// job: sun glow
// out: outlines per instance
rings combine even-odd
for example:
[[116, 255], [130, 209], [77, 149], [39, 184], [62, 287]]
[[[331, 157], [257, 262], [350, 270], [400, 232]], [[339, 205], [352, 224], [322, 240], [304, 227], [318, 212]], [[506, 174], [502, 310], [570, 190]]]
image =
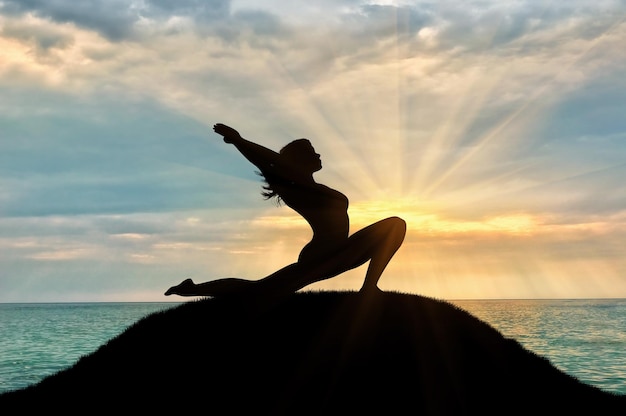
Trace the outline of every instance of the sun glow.
[[352, 223], [358, 227], [363, 227], [387, 215], [399, 216], [407, 222], [410, 233], [447, 236], [454, 234], [515, 235], [528, 235], [538, 232], [541, 223], [540, 218], [527, 214], [509, 214], [483, 218], [479, 220], [447, 219], [438, 214], [419, 211], [419, 206], [396, 202], [369, 201], [356, 204], [351, 207], [351, 215]]

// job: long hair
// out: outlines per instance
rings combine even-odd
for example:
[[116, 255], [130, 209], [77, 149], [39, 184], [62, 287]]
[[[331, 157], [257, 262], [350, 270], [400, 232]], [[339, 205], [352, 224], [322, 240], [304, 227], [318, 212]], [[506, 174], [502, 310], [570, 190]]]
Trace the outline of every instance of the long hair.
[[[265, 200], [269, 200], [275, 198], [277, 206], [281, 204], [282, 199], [278, 189], [292, 184], [289, 179], [274, 173], [275, 172], [256, 172], [262, 179], [265, 184], [263, 185], [261, 194]], [[286, 160], [297, 161], [303, 145], [310, 145], [310, 141], [307, 139], [301, 138], [292, 141], [279, 150], [280, 157], [286, 159]]]

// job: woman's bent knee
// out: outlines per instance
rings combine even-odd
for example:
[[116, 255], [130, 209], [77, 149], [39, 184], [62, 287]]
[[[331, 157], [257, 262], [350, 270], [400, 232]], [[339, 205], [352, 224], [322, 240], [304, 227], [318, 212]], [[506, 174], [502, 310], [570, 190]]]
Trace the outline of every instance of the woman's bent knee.
[[399, 217], [395, 216], [391, 217], [390, 217], [385, 220], [386, 221], [390, 223], [390, 227], [396, 232], [400, 233], [405, 234], [407, 228], [406, 221]]

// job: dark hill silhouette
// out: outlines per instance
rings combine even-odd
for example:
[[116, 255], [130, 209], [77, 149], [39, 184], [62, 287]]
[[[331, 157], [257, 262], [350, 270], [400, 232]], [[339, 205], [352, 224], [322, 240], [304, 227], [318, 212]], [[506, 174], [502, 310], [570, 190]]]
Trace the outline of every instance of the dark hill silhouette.
[[319, 293], [298, 293], [280, 300], [259, 302], [212, 299], [194, 301], [145, 317], [91, 354], [82, 358], [72, 367], [49, 377], [31, 387], [0, 395], [0, 413], [9, 415], [8, 409], [24, 414], [46, 413], [97, 414], [163, 413], [170, 410], [180, 414], [269, 414], [273, 415], [332, 414], [425, 414], [429, 415], [498, 414], [626, 414], [626, 396], [614, 395], [582, 383], [558, 370], [547, 360], [523, 348], [515, 341], [504, 337], [490, 326], [449, 303], [420, 296], [386, 292], [380, 293], [323, 292]]

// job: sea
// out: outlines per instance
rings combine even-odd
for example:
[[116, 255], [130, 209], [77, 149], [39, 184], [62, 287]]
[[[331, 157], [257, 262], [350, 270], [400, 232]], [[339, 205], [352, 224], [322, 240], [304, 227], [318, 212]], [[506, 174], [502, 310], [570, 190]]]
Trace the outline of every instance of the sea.
[[[452, 304], [470, 313], [495, 328], [505, 336], [516, 340], [527, 349], [548, 359], [553, 365], [583, 382], [613, 393], [626, 394], [626, 299], [588, 299], [560, 300], [447, 300]], [[23, 304], [0, 304], [0, 393], [25, 387], [37, 383], [46, 377], [71, 366], [82, 356], [90, 354], [140, 319], [152, 313], [175, 307], [179, 303], [27, 303]]]

